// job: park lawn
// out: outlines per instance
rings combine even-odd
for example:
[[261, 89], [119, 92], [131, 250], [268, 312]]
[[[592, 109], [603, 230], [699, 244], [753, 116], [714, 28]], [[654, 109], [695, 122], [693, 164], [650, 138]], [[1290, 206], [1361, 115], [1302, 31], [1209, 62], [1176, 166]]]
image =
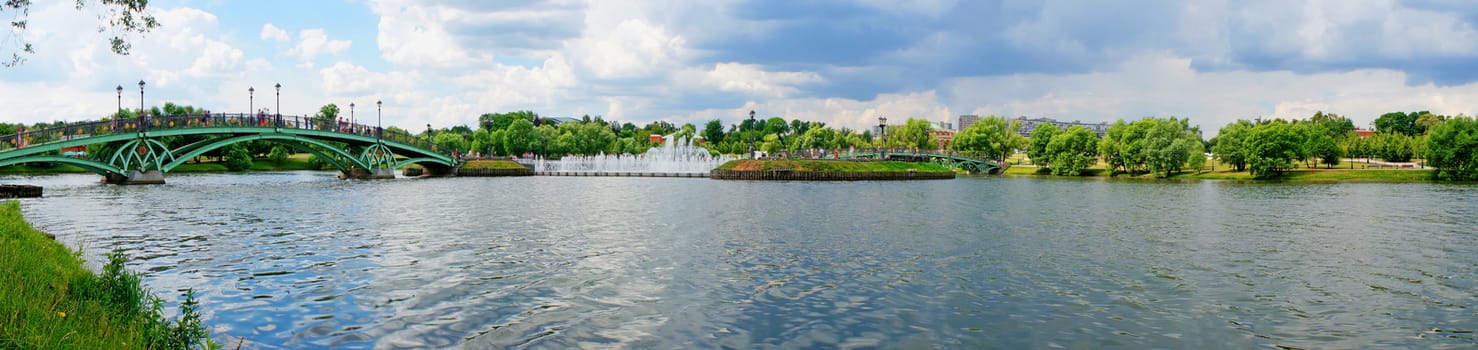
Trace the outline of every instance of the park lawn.
[[749, 171], [763, 171], [780, 170], [803, 171], [846, 172], [905, 172], [911, 170], [922, 172], [951, 172], [951, 169], [934, 163], [920, 163], [893, 161], [878, 161], [874, 162], [831, 160], [734, 160], [721, 165], [716, 170]]
[[472, 160], [464, 163], [460, 168], [473, 170], [482, 169], [528, 169], [524, 165], [510, 160]]
[[68, 165], [63, 165], [48, 167], [36, 167], [28, 165], [17, 165], [0, 168], [0, 174], [9, 175], [43, 175], [69, 173], [89, 173], [89, 171], [79, 167]]

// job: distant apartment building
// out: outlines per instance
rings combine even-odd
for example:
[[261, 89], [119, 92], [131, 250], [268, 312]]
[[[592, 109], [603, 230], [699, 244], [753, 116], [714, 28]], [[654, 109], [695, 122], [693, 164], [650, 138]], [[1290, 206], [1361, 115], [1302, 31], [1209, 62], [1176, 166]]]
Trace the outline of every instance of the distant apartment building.
[[1044, 117], [1036, 118], [1028, 118], [1023, 116], [1016, 119], [1019, 124], [1018, 133], [1024, 137], [1030, 137], [1030, 135], [1039, 125], [1049, 124], [1057, 126], [1060, 129], [1065, 130], [1073, 126], [1082, 126], [1096, 133], [1100, 139], [1105, 136], [1110, 124], [1106, 122], [1096, 123], [1085, 123], [1078, 121], [1066, 122]]
[[958, 128], [954, 130], [963, 130], [967, 128], [971, 125], [978, 121], [981, 118], [977, 115], [959, 115]]

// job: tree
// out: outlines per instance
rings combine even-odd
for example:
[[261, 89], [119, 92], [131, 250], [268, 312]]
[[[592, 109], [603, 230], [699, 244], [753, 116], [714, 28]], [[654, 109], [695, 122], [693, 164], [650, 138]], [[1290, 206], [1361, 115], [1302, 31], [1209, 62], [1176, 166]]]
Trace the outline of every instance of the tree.
[[1299, 133], [1291, 123], [1280, 121], [1258, 125], [1251, 131], [1243, 143], [1248, 163], [1249, 170], [1255, 177], [1266, 177], [1280, 174], [1292, 168], [1293, 161], [1299, 158], [1299, 154], [1302, 144]]
[[[1081, 174], [1082, 170], [1089, 168], [1097, 161], [1097, 153], [1099, 141], [1096, 133], [1082, 126], [1074, 125], [1067, 130], [1051, 137], [1044, 150], [1046, 159], [1050, 159], [1050, 168], [1054, 174], [1059, 175], [1077, 176]], [[1032, 137], [1038, 136], [1035, 129]], [[1039, 158], [1033, 157], [1033, 161], [1037, 162]], [[1057, 127], [1048, 125], [1054, 129]], [[1037, 130], [1043, 130], [1040, 126]]]
[[[1031, 133], [1028, 144], [1026, 148], [1026, 153], [1033, 163], [1039, 166], [1048, 166], [1051, 162], [1051, 156], [1056, 152], [1050, 152], [1047, 148], [1052, 141], [1054, 136], [1060, 134], [1064, 131], [1052, 123], [1043, 123], [1038, 125]], [[1095, 140], [1097, 139], [1095, 134]]]
[[1211, 150], [1214, 155], [1223, 162], [1234, 167], [1236, 171], [1242, 171], [1246, 170], [1247, 162], [1247, 157], [1245, 153], [1244, 140], [1255, 126], [1250, 121], [1244, 120], [1239, 120], [1230, 123], [1219, 131], [1218, 136], [1213, 140], [1215, 144]]
[[1415, 155], [1414, 138], [1409, 135], [1391, 132], [1381, 132], [1373, 136], [1369, 139], [1371, 146], [1373, 155], [1389, 162], [1408, 162]]
[[503, 130], [513, 123], [513, 121], [522, 119], [532, 122], [539, 116], [534, 112], [525, 110], [505, 113], [487, 113], [479, 116], [479, 128], [486, 129], [491, 131], [496, 130]]
[[527, 152], [534, 150], [534, 145], [537, 135], [532, 121], [523, 119], [517, 119], [510, 124], [504, 132], [503, 149], [510, 155], [520, 156]]
[[1192, 154], [1200, 154], [1201, 144], [1199, 140], [1193, 140], [1186, 135], [1191, 132], [1188, 126], [1188, 120], [1180, 120], [1173, 117], [1169, 119], [1147, 118], [1137, 122], [1150, 124], [1148, 132], [1144, 136], [1140, 150], [1146, 166], [1152, 172], [1161, 177], [1167, 177], [1172, 173], [1181, 171], [1186, 162]]
[[931, 130], [931, 124], [926, 120], [909, 118], [903, 127], [890, 130], [890, 138], [896, 139], [896, 143], [908, 148], [925, 149], [932, 149], [935, 143]]
[[678, 132], [674, 134], [676, 139], [690, 139], [696, 135], [696, 126], [690, 123], [686, 123], [681, 126]]
[[338, 120], [340, 109], [336, 104], [331, 103], [321, 106], [320, 111], [312, 118], [320, 125], [334, 125]]
[[[1397, 133], [1409, 136], [1415, 136], [1425, 134], [1425, 127], [1416, 121], [1424, 115], [1430, 115], [1431, 113], [1427, 111], [1420, 111], [1411, 113], [1395, 112], [1385, 113], [1373, 121], [1377, 132]], [[1430, 118], [1442, 119], [1440, 116], [1434, 116]]]
[[442, 150], [448, 150], [461, 152], [465, 152], [467, 149], [467, 143], [464, 137], [460, 134], [448, 132], [441, 132], [434, 137], [432, 142]]
[[268, 160], [276, 164], [280, 164], [286, 161], [291, 154], [284, 146], [280, 145], [274, 145], [270, 150], [267, 156]]
[[224, 161], [228, 170], [233, 171], [243, 171], [251, 168], [253, 164], [252, 157], [247, 148], [243, 143], [236, 143], [227, 146], [224, 155]]
[[1343, 154], [1334, 138], [1316, 125], [1308, 126], [1304, 147], [1305, 151], [1309, 158], [1317, 158], [1328, 167], [1338, 165]]
[[1008, 121], [1006, 117], [988, 116], [981, 119], [956, 135], [952, 144], [953, 149], [962, 153], [972, 155], [981, 155], [998, 162], [1004, 162], [1005, 158], [1017, 149], [1026, 146], [1026, 140], [1016, 132], [1020, 125], [1015, 121]]
[[706, 123], [702, 134], [708, 144], [718, 144], [724, 141], [725, 136], [723, 123], [718, 119], [713, 119]]
[[1424, 155], [1429, 165], [1438, 168], [1433, 177], [1439, 177], [1445, 173], [1449, 179], [1463, 181], [1478, 180], [1478, 122], [1473, 118], [1459, 116], [1434, 125], [1428, 131]]
[[[110, 27], [114, 31], [113, 36], [109, 40], [112, 52], [119, 55], [128, 55], [132, 45], [122, 37], [130, 33], [144, 34], [160, 25], [153, 16], [146, 13], [148, 0], [98, 0], [99, 5], [104, 6], [106, 15], [98, 17], [106, 26], [99, 26], [99, 33]], [[0, 66], [11, 67], [23, 63], [26, 58], [21, 54], [33, 54], [35, 49], [31, 43], [24, 41], [22, 34], [29, 26], [28, 14], [32, 3], [28, 0], [9, 0], [0, 5], [0, 13], [11, 12], [12, 37], [20, 38], [18, 52], [11, 53], [12, 58], [4, 62], [0, 62]], [[78, 0], [75, 7], [80, 11], [90, 0]]]

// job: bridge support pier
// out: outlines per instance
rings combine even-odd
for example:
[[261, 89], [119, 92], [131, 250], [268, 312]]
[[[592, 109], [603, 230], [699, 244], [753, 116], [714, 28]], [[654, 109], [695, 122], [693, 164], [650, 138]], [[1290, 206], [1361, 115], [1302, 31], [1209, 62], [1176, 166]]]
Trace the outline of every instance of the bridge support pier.
[[165, 184], [163, 172], [156, 170], [143, 171], [133, 170], [127, 175], [113, 173], [109, 173], [103, 176], [102, 182], [111, 184], [128, 185], [159, 184]]
[[395, 175], [393, 169], [385, 168], [370, 170], [355, 168], [346, 173], [341, 173], [339, 177], [342, 179], [394, 179]]

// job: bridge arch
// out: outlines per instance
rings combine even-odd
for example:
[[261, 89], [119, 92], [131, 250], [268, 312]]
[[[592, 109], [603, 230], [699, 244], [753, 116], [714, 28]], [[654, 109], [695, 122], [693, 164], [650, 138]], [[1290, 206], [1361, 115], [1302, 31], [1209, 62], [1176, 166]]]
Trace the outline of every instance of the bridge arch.
[[106, 175], [110, 173], [117, 174], [121, 174], [125, 171], [113, 166], [88, 159], [83, 159], [58, 156], [33, 156], [29, 157], [0, 160], [0, 167], [32, 163], [58, 163], [75, 166], [82, 168], [101, 175]]
[[[352, 164], [344, 164], [334, 159], [346, 159], [354, 163], [353, 166], [359, 166], [369, 170], [369, 165], [345, 151], [327, 143], [314, 139], [285, 134], [255, 134], [227, 138], [213, 141], [198, 146], [184, 154], [176, 157], [174, 161], [165, 165], [161, 170], [167, 172], [189, 160], [211, 151], [236, 143], [258, 140], [273, 141], [299, 149], [307, 150], [323, 159], [329, 160], [340, 172], [347, 172]], [[300, 143], [311, 144], [322, 148], [341, 158], [337, 158], [305, 146]]]

